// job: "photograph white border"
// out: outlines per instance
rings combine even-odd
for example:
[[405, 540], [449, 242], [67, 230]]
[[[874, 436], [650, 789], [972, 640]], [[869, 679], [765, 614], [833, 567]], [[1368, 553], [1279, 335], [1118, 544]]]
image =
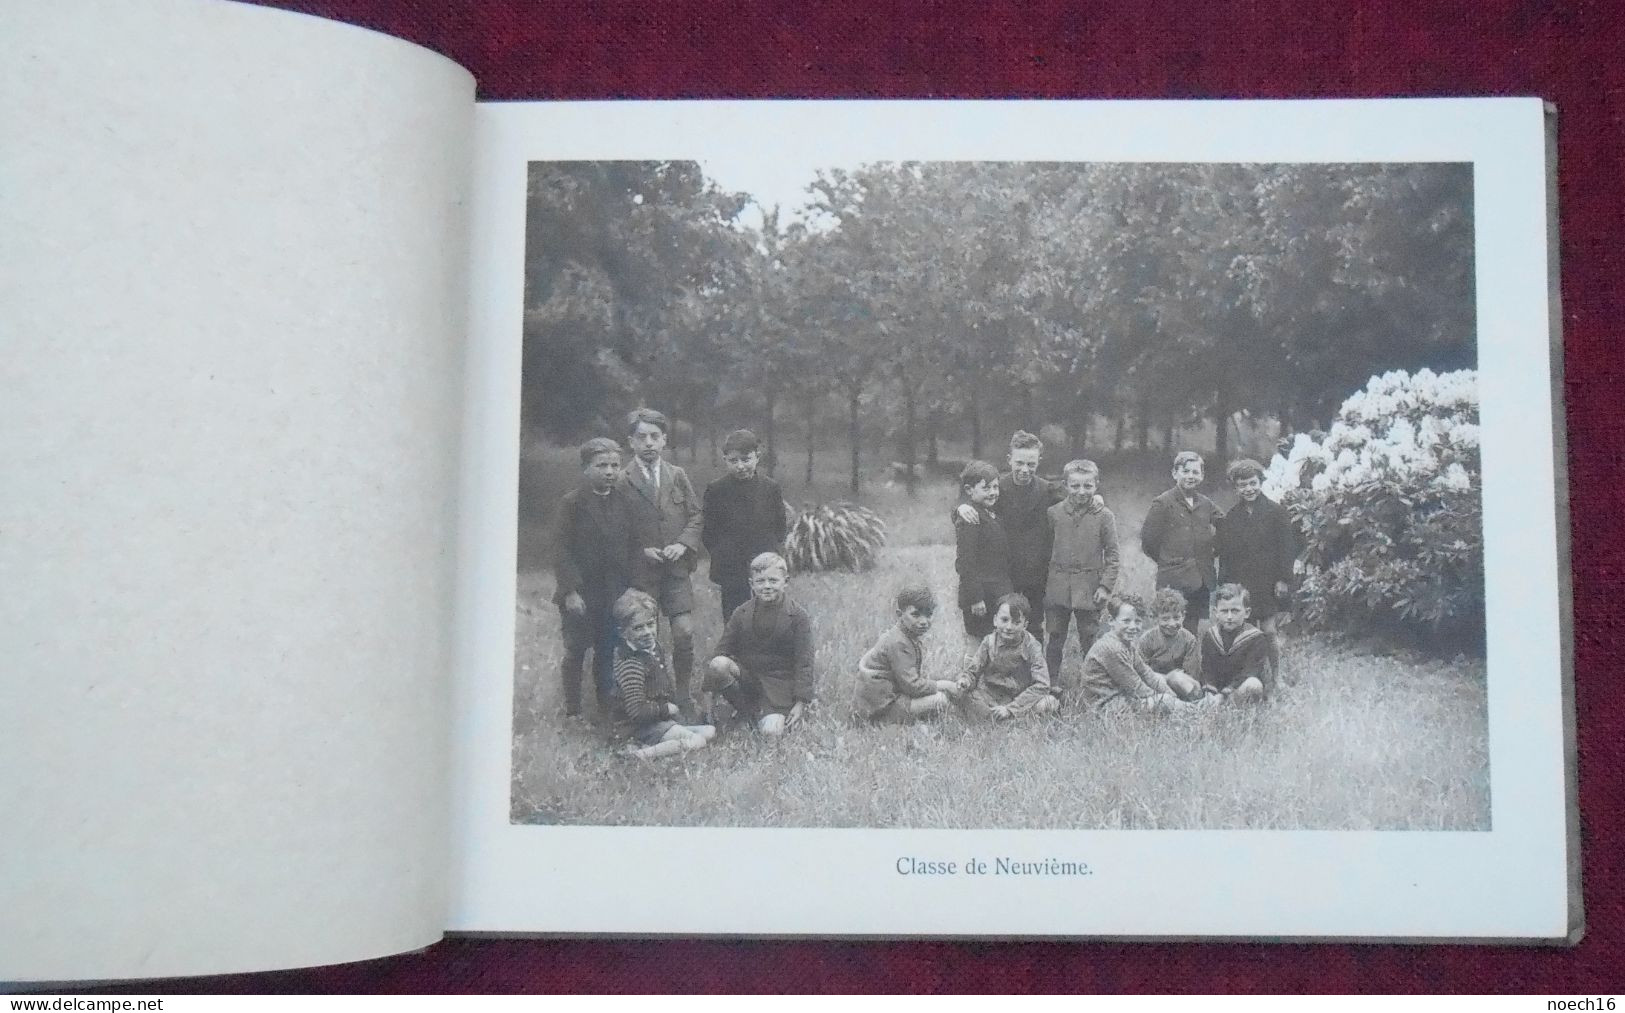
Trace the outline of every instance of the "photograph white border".
[[[468, 409], [460, 533], [459, 646], [455, 685], [452, 931], [624, 934], [1049, 936], [1478, 939], [1561, 939], [1571, 934], [1559, 553], [1550, 348], [1546, 112], [1538, 99], [1192, 102], [632, 102], [480, 104], [477, 112], [471, 241]], [[759, 160], [766, 150], [803, 165], [909, 160], [1239, 162], [1472, 162], [1483, 477], [1491, 806], [1490, 831], [1251, 831], [923, 830], [518, 826], [509, 824], [512, 728], [521, 348], [527, 163], [540, 160]], [[1052, 858], [1088, 863], [1089, 876], [900, 876], [895, 860], [906, 856], [945, 861]]]

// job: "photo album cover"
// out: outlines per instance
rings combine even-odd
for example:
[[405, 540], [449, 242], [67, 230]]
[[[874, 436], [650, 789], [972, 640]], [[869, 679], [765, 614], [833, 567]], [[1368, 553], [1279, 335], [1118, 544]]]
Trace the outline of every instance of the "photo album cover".
[[1538, 99], [1301, 101], [479, 102], [462, 68], [400, 40], [318, 19], [210, 0], [164, 0], [112, 10], [80, 1], [0, 12], [0, 154], [4, 328], [13, 352], [0, 413], [0, 567], [21, 590], [1, 604], [0, 980], [146, 977], [335, 963], [423, 947], [446, 934], [526, 934], [1576, 942], [1581, 932], [1552, 114]]

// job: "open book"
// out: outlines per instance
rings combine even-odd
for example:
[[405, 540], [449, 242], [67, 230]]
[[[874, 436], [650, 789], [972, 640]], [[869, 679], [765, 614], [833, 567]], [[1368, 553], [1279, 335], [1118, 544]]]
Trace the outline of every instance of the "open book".
[[[1249, 103], [475, 103], [471, 76], [438, 55], [373, 32], [255, 7], [181, 0], [110, 6], [79, 0], [0, 11], [0, 329], [6, 352], [0, 411], [0, 813], [0, 980], [184, 975], [340, 962], [420, 948], [451, 932], [1573, 940], [1581, 932], [1568, 642], [1566, 503], [1548, 113], [1537, 99]], [[791, 505], [851, 497], [889, 528], [876, 560], [829, 568], [811, 543], [850, 548], [812, 506], [792, 530], [790, 595], [811, 617], [814, 703], [782, 738], [735, 719], [709, 748], [653, 761], [626, 757], [607, 729], [567, 715], [558, 677], [570, 600], [554, 582], [556, 503], [582, 479], [575, 447], [643, 403], [664, 410], [665, 467], [690, 473], [686, 503], [725, 473], [714, 439], [749, 427]], [[979, 523], [1008, 526], [970, 459], [1019, 468], [1014, 429], [1044, 440], [1043, 476], [1100, 490], [1066, 502], [1116, 525], [1105, 616], [1087, 587], [1052, 681], [1060, 713], [1028, 716], [995, 698], [982, 724], [964, 707], [908, 728], [858, 708], [859, 659], [895, 622], [898, 587], [923, 581], [939, 601], [923, 659], [938, 680], [983, 679], [961, 625], [1022, 620], [952, 570], [962, 485]], [[1259, 457], [1267, 496], [1292, 504], [1302, 553], [1281, 582], [1279, 688], [1251, 707], [1222, 692], [1192, 716], [1159, 691], [1109, 708], [1083, 684], [1095, 634], [1131, 645], [1123, 599], [1168, 584], [1202, 606], [1227, 566], [1147, 535], [1147, 505], [1182, 447], [1209, 471], [1181, 509], [1251, 516], [1221, 470], [1232, 458]], [[704, 550], [678, 539], [663, 578], [662, 658], [674, 615], [689, 614], [697, 708], [723, 625]], [[1468, 525], [1408, 556], [1387, 526]], [[1393, 476], [1430, 468], [1423, 502]], [[1242, 627], [1268, 637], [1257, 592]], [[1412, 637], [1418, 618], [1464, 644]], [[1223, 653], [1240, 642], [1193, 613]]]

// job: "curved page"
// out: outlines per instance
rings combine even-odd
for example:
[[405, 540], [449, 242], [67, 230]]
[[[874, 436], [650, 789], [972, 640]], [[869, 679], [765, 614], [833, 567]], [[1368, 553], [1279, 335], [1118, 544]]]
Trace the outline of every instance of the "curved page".
[[0, 956], [0, 979], [180, 975], [353, 960], [430, 944], [444, 927], [445, 743], [453, 500], [461, 377], [465, 186], [474, 82], [452, 62], [394, 39], [317, 19], [226, 3], [97, 4], [85, 1], [0, 10], [0, 390], [0, 574]]

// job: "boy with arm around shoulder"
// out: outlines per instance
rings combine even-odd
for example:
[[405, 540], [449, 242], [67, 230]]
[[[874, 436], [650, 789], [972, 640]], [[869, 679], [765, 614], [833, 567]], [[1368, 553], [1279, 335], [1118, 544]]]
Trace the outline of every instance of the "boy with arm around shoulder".
[[899, 589], [895, 599], [897, 623], [887, 630], [859, 661], [858, 711], [860, 717], [872, 723], [905, 724], [944, 710], [958, 690], [957, 682], [950, 680], [930, 680], [922, 673], [923, 637], [930, 627], [937, 607], [936, 597], [928, 585], [912, 584]]
[[961, 490], [976, 513], [977, 523], [968, 523], [955, 511], [952, 515], [956, 543], [955, 569], [959, 579], [957, 599], [962, 612], [966, 635], [978, 641], [992, 633], [994, 612], [1002, 598], [1012, 592], [1006, 534], [993, 511], [1000, 497], [999, 475], [996, 468], [984, 461], [974, 460], [965, 465], [960, 477]]

